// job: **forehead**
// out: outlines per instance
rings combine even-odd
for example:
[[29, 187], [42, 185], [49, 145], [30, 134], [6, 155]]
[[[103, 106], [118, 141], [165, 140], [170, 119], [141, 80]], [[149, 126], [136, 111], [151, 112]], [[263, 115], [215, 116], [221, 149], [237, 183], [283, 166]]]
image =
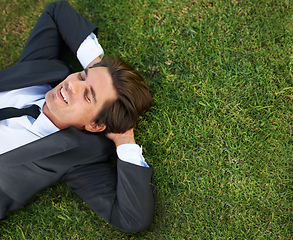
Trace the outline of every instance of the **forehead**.
[[[112, 80], [107, 68], [105, 67], [95, 67], [93, 68], [85, 69], [85, 70], [87, 74], [88, 75], [92, 75], [92, 77], [98, 78], [110, 78], [112, 83]], [[106, 80], [108, 79], [104, 79]]]
[[103, 101], [112, 100], [116, 99], [116, 92], [114, 87], [112, 78], [107, 68], [105, 67], [94, 67], [96, 68], [91, 68], [87, 70], [87, 80], [90, 85], [93, 89], [94, 90], [97, 97], [97, 101]]

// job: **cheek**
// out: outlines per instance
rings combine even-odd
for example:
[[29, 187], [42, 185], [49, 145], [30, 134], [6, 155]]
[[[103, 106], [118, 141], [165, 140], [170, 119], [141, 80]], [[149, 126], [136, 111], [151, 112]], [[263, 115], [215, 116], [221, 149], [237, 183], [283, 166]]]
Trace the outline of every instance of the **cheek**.
[[85, 111], [81, 111], [83, 112], [84, 119], [85, 117], [88, 121], [92, 121], [97, 118], [95, 117], [98, 115], [98, 111], [96, 107], [91, 106], [91, 107], [88, 106], [83, 109]]
[[75, 119], [79, 119], [85, 121], [93, 120], [92, 119], [94, 115], [95, 118], [95, 108], [88, 106], [88, 104], [79, 104], [73, 109], [68, 110], [68, 115], [74, 117]]
[[51, 93], [52, 89], [51, 91], [47, 92], [45, 96], [45, 100], [46, 104], [47, 105], [50, 110], [51, 108], [54, 109], [54, 105], [52, 91]]
[[45, 99], [47, 103], [50, 99], [50, 97], [52, 90], [48, 91], [45, 95]]

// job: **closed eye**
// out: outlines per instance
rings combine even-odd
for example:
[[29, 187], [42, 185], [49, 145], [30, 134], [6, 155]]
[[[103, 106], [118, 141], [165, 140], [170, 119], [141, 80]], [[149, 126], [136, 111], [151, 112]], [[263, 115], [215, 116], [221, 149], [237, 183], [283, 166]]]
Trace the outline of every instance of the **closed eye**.
[[89, 95], [89, 90], [87, 89], [86, 88], [84, 92], [84, 96], [86, 100], [86, 101], [91, 102]]
[[80, 81], [85, 81], [85, 79], [83, 75], [82, 76], [82, 72], [78, 74], [78, 77]]
[[[91, 85], [89, 89], [87, 88], [85, 89], [84, 94], [85, 99], [90, 103], [92, 98], [95, 103], [97, 102], [96, 95], [96, 94], [92, 86]], [[82, 81], [85, 81], [88, 76], [88, 69], [84, 69], [84, 71], [78, 74], [78, 78]]]

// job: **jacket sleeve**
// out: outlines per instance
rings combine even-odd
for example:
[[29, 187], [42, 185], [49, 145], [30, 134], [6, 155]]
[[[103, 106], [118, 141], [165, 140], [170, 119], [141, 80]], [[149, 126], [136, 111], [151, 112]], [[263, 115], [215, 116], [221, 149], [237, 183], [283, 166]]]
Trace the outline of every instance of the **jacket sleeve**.
[[135, 232], [144, 230], [150, 227], [153, 220], [155, 204], [155, 194], [153, 178], [153, 169], [151, 166], [148, 168], [143, 167], [124, 162], [118, 159], [117, 166], [117, 170], [108, 163], [100, 163], [79, 167], [65, 176], [65, 182], [99, 215], [112, 225], [121, 230], [127, 232]]
[[98, 30], [96, 26], [73, 9], [73, 7], [66, 1], [59, 1], [51, 3], [47, 6], [39, 18], [32, 31], [27, 41], [19, 60], [19, 62], [44, 59], [50, 60], [55, 59], [59, 59], [62, 48], [64, 43], [68, 46], [75, 55], [81, 43], [93, 32], [97, 34]]
[[53, 19], [62, 38], [65, 42], [70, 48], [75, 55], [80, 45], [91, 32], [97, 34], [98, 30], [96, 26], [84, 17], [74, 10], [72, 6], [66, 1], [59, 1], [52, 3], [45, 9], [44, 13], [49, 15]]

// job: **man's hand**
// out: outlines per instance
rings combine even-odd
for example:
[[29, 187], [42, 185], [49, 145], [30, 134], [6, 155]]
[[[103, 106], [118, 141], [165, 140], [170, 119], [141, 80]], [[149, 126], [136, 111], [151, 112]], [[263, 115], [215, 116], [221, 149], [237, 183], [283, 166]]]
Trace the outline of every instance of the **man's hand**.
[[87, 67], [88, 68], [92, 67], [93, 65], [98, 63], [101, 62], [101, 58], [99, 57], [96, 58], [90, 63], [89, 64]]
[[121, 134], [117, 133], [109, 133], [105, 135], [114, 142], [116, 146], [116, 149], [119, 145], [126, 144], [135, 144], [136, 142], [135, 143], [133, 128]]

